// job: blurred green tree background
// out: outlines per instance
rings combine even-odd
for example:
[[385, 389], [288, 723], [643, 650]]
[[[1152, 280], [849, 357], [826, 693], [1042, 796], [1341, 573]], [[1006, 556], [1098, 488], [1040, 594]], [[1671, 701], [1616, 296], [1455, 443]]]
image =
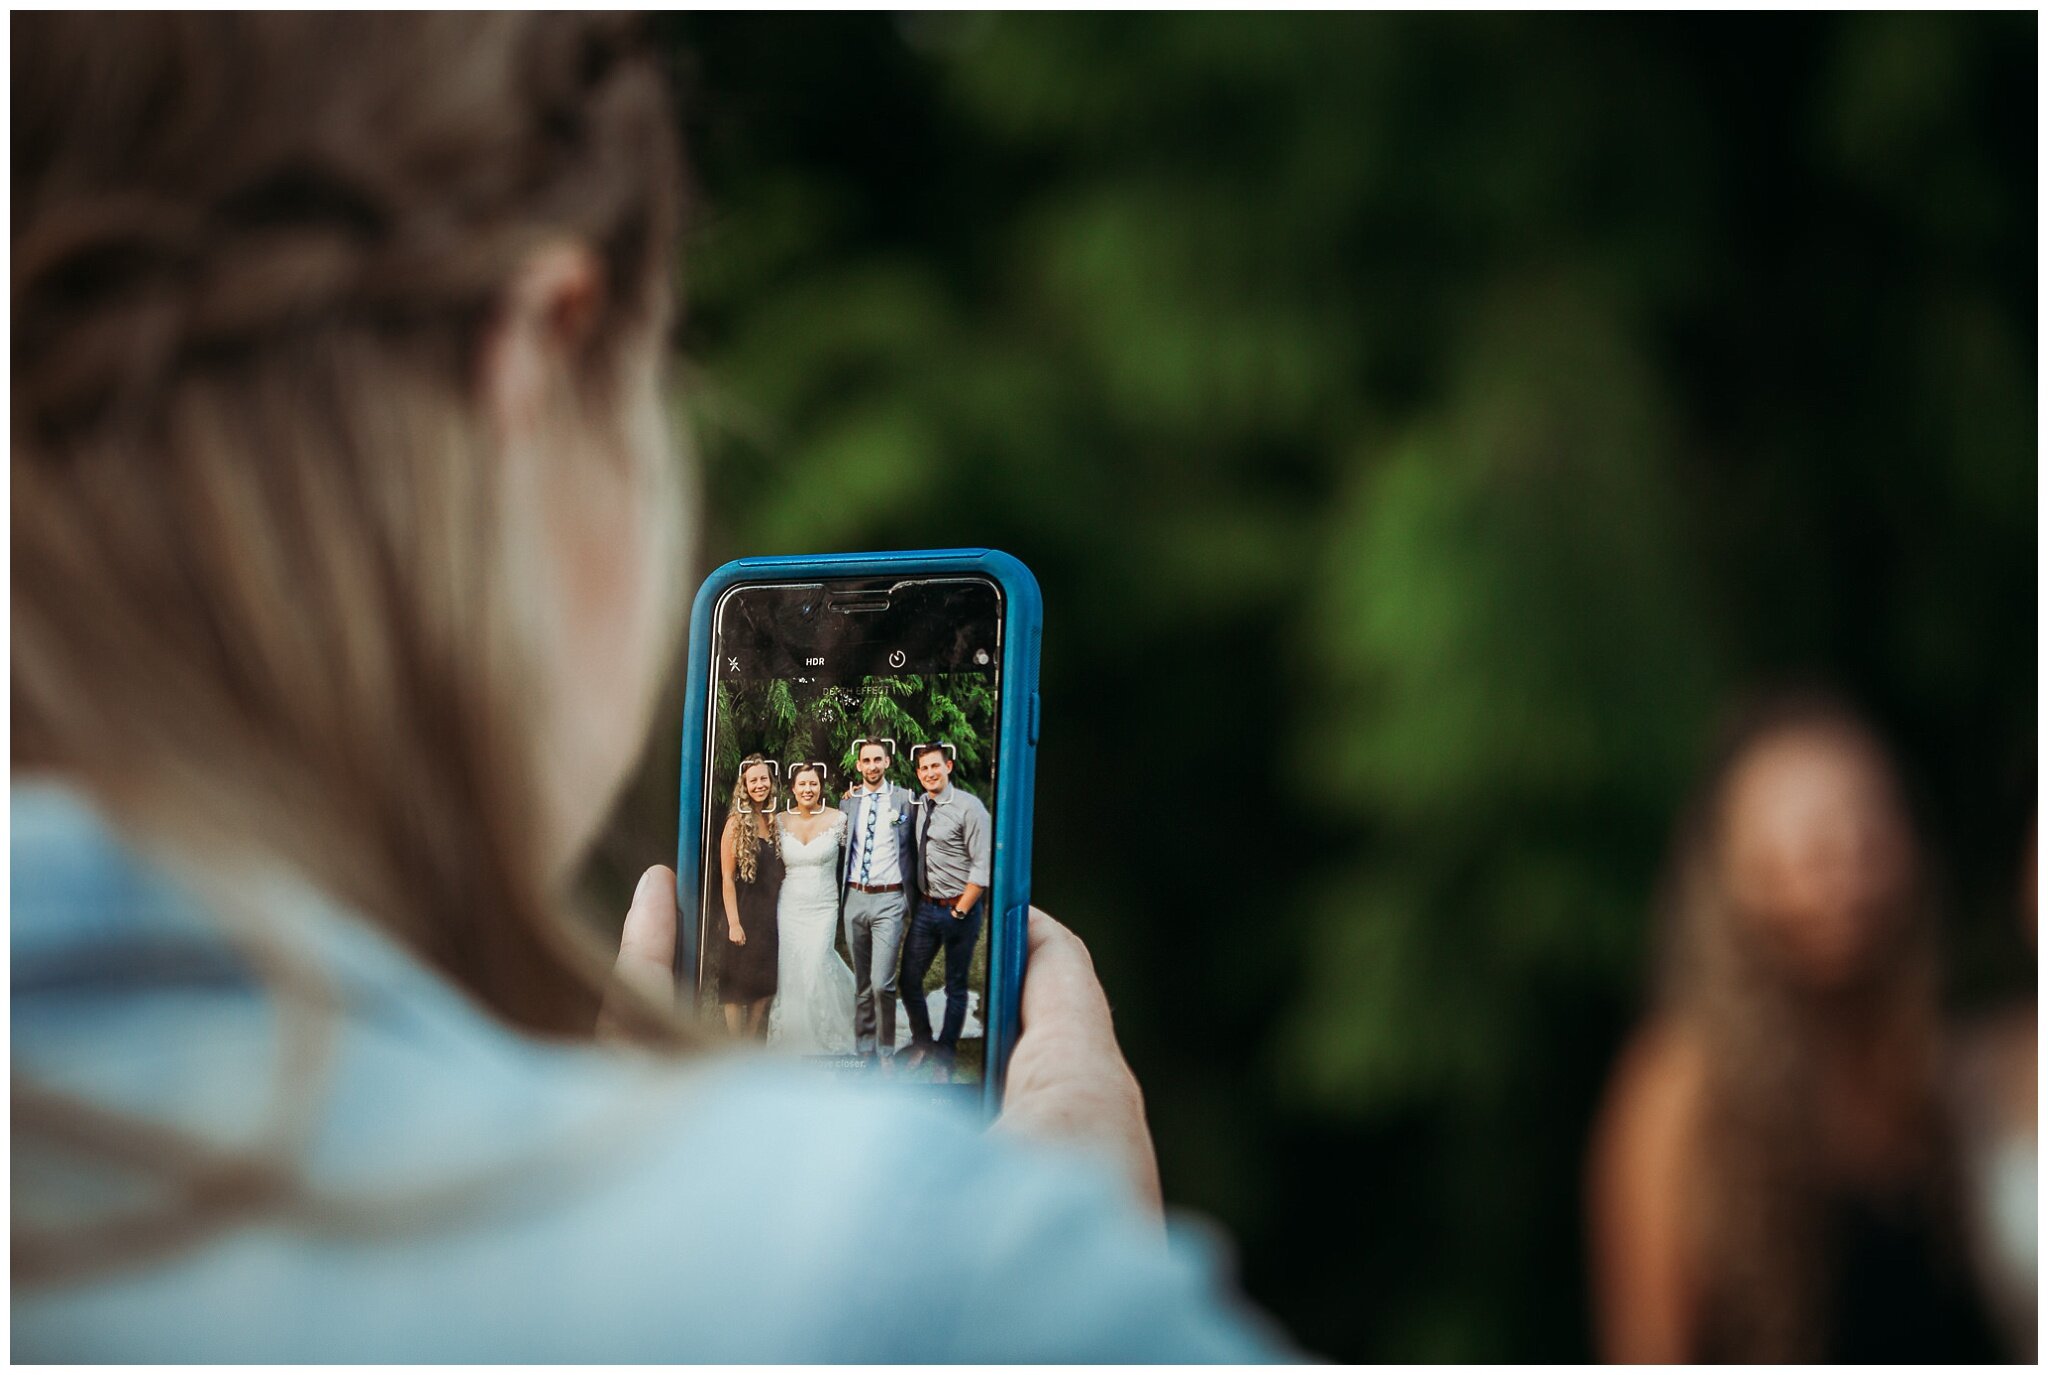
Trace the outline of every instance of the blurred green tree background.
[[[1581, 1150], [1604, 1072], [1642, 997], [1648, 895], [1667, 828], [1730, 694], [1786, 674], [1821, 675], [1864, 703], [1901, 748], [1944, 870], [1956, 999], [1965, 1005], [2033, 981], [2011, 906], [2017, 848], [2032, 804], [2035, 702], [2035, 21], [2031, 16], [765, 15], [671, 17], [696, 200], [683, 258], [685, 394], [706, 485], [702, 566], [744, 553], [989, 544], [1034, 567], [1047, 598], [1035, 896], [1090, 940], [1149, 1099], [1170, 1199], [1216, 1216], [1236, 1238], [1245, 1286], [1311, 1350], [1348, 1360], [1579, 1359], [1590, 1355], [1580, 1231]], [[674, 787], [671, 730], [633, 804], [657, 834]]]

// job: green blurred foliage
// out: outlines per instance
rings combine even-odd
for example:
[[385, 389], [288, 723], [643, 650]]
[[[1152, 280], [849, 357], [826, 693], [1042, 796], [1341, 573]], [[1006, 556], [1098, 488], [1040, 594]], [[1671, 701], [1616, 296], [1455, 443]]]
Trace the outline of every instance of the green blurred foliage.
[[[1219, 1216], [1238, 1238], [1246, 1286], [1312, 1349], [1345, 1359], [1580, 1359], [1588, 1354], [1578, 1190], [1588, 1115], [1642, 990], [1648, 894], [1667, 827], [1730, 694], [1781, 674], [1821, 674], [1861, 699], [1900, 745], [1945, 869], [1961, 996], [2027, 983], [2010, 906], [2014, 853], [2032, 799], [2035, 686], [2034, 22], [2026, 16], [915, 15], [673, 17], [697, 201], [684, 253], [686, 394], [707, 485], [704, 566], [740, 554], [988, 543], [1015, 552], [1040, 574], [1047, 602], [1036, 896], [1089, 938], [1150, 1103], [1170, 1197]], [[673, 791], [671, 734], [640, 798]]]

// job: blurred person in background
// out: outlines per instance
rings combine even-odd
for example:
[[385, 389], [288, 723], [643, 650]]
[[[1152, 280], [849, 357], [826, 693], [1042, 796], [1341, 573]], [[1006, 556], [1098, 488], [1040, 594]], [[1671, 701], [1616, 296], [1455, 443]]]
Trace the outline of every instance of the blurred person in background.
[[[674, 875], [646, 870], [615, 956], [568, 919], [569, 877], [640, 744], [675, 636], [687, 544], [660, 398], [678, 179], [665, 81], [630, 24], [575, 15], [13, 15], [12, 1343], [26, 1360], [1249, 1360], [1278, 1352], [1198, 1258], [1166, 1244], [1145, 1117], [1084, 948], [1038, 915], [1001, 1131], [739, 1055], [702, 1055], [673, 1005]], [[877, 1301], [863, 1281], [914, 1235], [919, 1269], [949, 1277], [947, 1309]], [[599, 1011], [645, 1046], [593, 1047]]]
[[1830, 698], [1801, 694], [1766, 701], [1736, 729], [1676, 834], [1666, 879], [1662, 961], [1654, 1009], [1621, 1055], [1595, 1135], [1588, 1188], [1598, 1344], [1607, 1359], [1632, 1362], [1986, 1360], [1995, 1353], [1963, 1264], [1952, 1160], [1939, 1107], [1938, 974], [1922, 858], [1889, 752], [1856, 714]]
[[[2038, 1359], [2038, 998], [2030, 997], [1964, 1032], [1954, 1065], [1953, 1095], [1967, 1194], [1970, 1245], [1977, 1271], [2011, 1359], [2030, 1363]], [[2019, 924], [2031, 955], [2037, 941], [2037, 821], [2030, 822], [2017, 881]]]

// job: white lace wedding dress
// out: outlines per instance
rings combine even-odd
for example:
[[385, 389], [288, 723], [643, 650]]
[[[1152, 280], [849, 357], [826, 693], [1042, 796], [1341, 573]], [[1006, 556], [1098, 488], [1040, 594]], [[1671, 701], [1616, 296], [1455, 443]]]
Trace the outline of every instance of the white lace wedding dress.
[[778, 825], [777, 838], [785, 872], [777, 904], [778, 952], [777, 991], [769, 1013], [768, 1044], [807, 1056], [854, 1053], [855, 978], [833, 944], [839, 923], [838, 894], [841, 849], [846, 827], [844, 815], [805, 843]]

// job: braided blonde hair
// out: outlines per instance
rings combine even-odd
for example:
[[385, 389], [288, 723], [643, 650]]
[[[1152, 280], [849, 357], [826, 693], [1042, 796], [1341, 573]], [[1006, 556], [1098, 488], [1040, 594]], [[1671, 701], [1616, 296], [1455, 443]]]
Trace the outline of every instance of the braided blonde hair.
[[[521, 551], [501, 456], [477, 398], [481, 345], [514, 273], [539, 248], [566, 240], [589, 247], [602, 273], [602, 295], [576, 353], [573, 383], [591, 417], [616, 416], [628, 360], [656, 356], [676, 217], [676, 154], [663, 74], [626, 21], [564, 14], [32, 13], [13, 17], [13, 764], [81, 787], [126, 828], [189, 857], [224, 855], [284, 864], [397, 936], [510, 1025], [556, 1035], [589, 1036], [609, 958], [561, 914], [563, 875], [551, 872], [532, 683], [544, 645], [521, 598]], [[228, 1190], [212, 1176], [175, 1191], [188, 1207], [153, 1236], [219, 1217]], [[16, 1230], [17, 1280], [58, 1252]], [[648, 1003], [622, 1009], [644, 1031], [671, 1024]], [[50, 1114], [16, 1111], [17, 1142]], [[271, 1161], [242, 1175], [275, 1179], [284, 1167]], [[95, 1139], [116, 1160], [118, 1126]], [[70, 1131], [59, 1149], [95, 1149]]]

